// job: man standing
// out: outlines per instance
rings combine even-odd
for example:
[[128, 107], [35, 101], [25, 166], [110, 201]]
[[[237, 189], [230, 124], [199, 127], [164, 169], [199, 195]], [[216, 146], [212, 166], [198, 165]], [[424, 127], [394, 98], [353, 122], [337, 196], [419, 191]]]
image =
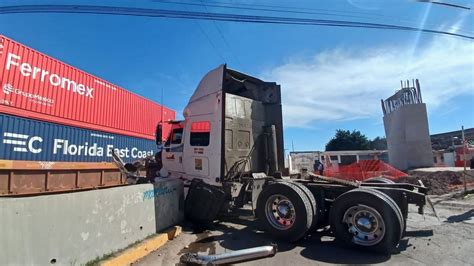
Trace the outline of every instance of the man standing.
[[324, 170], [324, 166], [319, 160], [315, 160], [314, 162], [313, 169], [314, 167], [314, 172], [316, 172], [320, 175], [323, 175]]

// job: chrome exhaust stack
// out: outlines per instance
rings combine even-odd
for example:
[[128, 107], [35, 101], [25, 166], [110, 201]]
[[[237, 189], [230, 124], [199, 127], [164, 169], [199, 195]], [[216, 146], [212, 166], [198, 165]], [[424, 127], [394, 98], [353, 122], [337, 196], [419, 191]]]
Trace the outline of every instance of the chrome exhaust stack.
[[181, 256], [180, 262], [186, 265], [190, 264], [195, 265], [218, 265], [236, 263], [255, 260], [268, 257], [273, 257], [277, 252], [277, 245], [270, 245], [268, 246], [264, 246], [245, 249], [223, 253], [221, 254], [207, 255], [196, 253], [187, 253]]

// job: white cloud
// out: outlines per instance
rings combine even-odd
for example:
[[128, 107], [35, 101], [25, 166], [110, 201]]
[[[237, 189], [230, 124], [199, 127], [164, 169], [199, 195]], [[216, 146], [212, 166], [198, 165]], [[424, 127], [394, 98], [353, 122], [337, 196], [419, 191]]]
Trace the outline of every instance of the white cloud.
[[322, 52], [309, 59], [299, 60], [294, 60], [269, 70], [263, 76], [263, 80], [270, 80], [278, 82], [282, 87], [284, 115], [285, 125], [296, 127], [310, 127], [318, 121], [325, 120], [347, 120], [376, 117], [381, 117], [382, 113], [379, 99], [390, 97], [400, 86], [400, 80], [419, 78], [421, 87], [423, 100], [427, 104], [430, 111], [435, 110], [454, 97], [465, 94], [474, 95], [474, 42], [462, 39], [446, 37], [436, 37], [426, 46], [417, 48], [417, 52], [413, 54], [412, 47], [404, 46], [397, 47], [393, 46], [370, 48], [364, 51], [359, 51], [336, 49]]

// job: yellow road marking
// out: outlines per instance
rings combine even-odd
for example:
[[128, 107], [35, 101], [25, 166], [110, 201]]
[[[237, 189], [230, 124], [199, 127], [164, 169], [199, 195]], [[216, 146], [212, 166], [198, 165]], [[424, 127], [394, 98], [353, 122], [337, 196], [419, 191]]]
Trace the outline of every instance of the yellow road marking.
[[131, 247], [121, 252], [117, 255], [100, 263], [100, 265], [105, 266], [124, 266], [129, 265], [144, 257], [166, 244], [170, 240], [174, 239], [176, 237], [182, 232], [182, 228], [179, 226], [174, 226], [174, 227], [163, 233], [157, 235], [138, 244]]

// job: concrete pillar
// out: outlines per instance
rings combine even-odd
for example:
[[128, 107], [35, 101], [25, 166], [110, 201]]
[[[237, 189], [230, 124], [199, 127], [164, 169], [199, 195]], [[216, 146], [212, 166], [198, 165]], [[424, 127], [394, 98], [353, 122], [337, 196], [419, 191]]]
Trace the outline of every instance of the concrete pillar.
[[426, 105], [422, 103], [420, 104], [410, 104], [401, 106], [396, 110], [384, 116], [383, 120], [384, 124], [387, 141], [389, 157], [389, 163], [393, 166], [401, 170], [411, 169], [409, 168], [428, 167], [433, 166], [433, 157], [427, 117]]

